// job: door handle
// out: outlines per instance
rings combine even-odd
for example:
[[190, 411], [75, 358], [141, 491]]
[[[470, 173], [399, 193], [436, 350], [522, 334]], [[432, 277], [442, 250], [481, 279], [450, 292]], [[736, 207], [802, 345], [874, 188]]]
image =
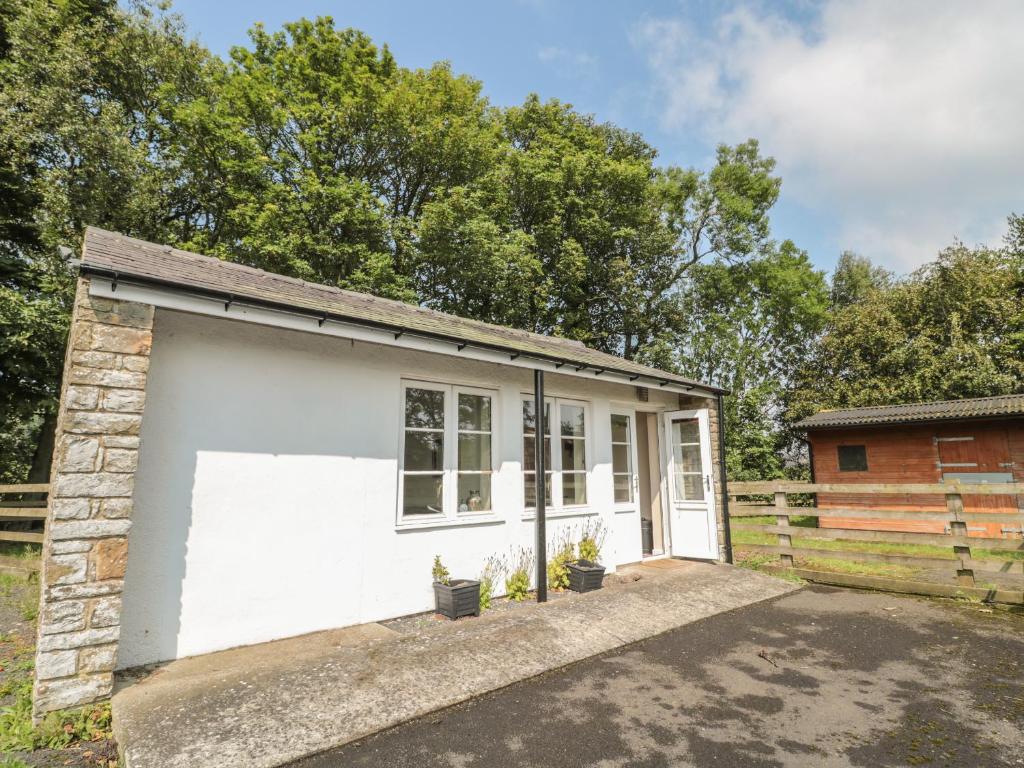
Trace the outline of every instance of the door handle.
[[704, 475], [704, 481], [705, 491], [709, 491], [711, 490], [710, 483], [710, 478], [708, 475]]

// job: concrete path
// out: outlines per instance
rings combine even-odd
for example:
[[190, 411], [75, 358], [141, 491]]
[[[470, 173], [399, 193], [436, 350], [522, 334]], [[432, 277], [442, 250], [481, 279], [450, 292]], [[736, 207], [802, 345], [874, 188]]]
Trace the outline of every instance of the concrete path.
[[812, 588], [703, 620], [536, 679], [532, 679], [291, 766], [295, 768], [636, 768], [875, 768], [918, 765], [981, 768], [1020, 768], [1024, 761], [1024, 614], [977, 605], [819, 587]]
[[758, 573], [728, 566], [666, 561], [636, 568], [643, 578], [577, 597], [438, 626], [425, 633], [398, 635], [378, 625], [315, 635], [174, 662], [116, 693], [113, 703], [115, 733], [129, 768], [165, 768], [176, 764], [197, 768], [268, 768], [337, 747], [428, 713], [703, 618], [793, 591], [792, 584]]

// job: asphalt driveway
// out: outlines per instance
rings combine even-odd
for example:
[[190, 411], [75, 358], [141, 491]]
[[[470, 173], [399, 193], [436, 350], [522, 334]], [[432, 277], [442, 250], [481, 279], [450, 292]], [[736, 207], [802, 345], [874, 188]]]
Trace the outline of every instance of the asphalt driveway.
[[317, 757], [294, 763], [293, 768], [403, 767], [599, 766], [603, 768], [673, 766], [1024, 766], [1024, 615], [974, 605], [824, 588], [811, 588], [715, 616], [412, 722]]

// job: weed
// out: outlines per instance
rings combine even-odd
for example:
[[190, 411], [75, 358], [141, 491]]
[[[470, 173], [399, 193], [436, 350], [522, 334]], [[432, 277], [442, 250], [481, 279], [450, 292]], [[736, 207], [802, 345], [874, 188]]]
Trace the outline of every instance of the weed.
[[479, 578], [480, 584], [480, 607], [481, 611], [489, 609], [493, 598], [495, 582], [501, 578], [507, 566], [503, 558], [496, 556], [491, 556], [485, 562]]
[[578, 547], [580, 559], [596, 563], [599, 562], [601, 549], [607, 534], [607, 529], [599, 519], [583, 524]]
[[17, 758], [11, 757], [0, 758], [0, 768], [31, 768], [31, 766]]
[[533, 567], [534, 559], [532, 552], [525, 548], [520, 548], [510, 557], [510, 571], [505, 581], [506, 595], [511, 601], [522, 601], [528, 596], [530, 589], [530, 573]]
[[448, 586], [450, 583], [450, 573], [446, 567], [443, 564], [439, 555], [435, 555], [432, 571], [433, 582]]
[[547, 568], [547, 578], [548, 588], [552, 590], [563, 590], [569, 587], [569, 574], [568, 563], [575, 561], [575, 545], [566, 531], [559, 539], [552, 542], [551, 552], [549, 554]]

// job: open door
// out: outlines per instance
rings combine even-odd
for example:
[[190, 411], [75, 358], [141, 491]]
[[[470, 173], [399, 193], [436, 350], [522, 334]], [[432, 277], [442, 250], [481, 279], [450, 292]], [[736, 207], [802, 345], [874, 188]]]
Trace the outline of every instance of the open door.
[[671, 552], [673, 556], [703, 559], [718, 559], [717, 528], [716, 524], [709, 420], [708, 409], [669, 412], [663, 416], [667, 446], [667, 465]]

